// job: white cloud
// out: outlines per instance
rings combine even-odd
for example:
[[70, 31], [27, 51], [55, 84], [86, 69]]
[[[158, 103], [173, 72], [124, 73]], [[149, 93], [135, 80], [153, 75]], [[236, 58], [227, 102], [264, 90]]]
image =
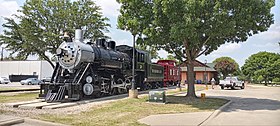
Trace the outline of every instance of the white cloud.
[[255, 36], [258, 37], [259, 39], [268, 40], [280, 40], [280, 24], [274, 24], [270, 26], [269, 30], [261, 33]]
[[105, 16], [112, 17], [117, 17], [119, 14], [119, 9], [121, 5], [119, 4], [114, 0], [94, 0], [95, 3], [102, 8], [102, 12]]
[[[15, 14], [17, 15], [21, 15], [19, 14], [21, 13], [16, 11], [20, 9], [20, 7], [17, 3], [16, 1], [12, 0], [4, 1], [6, 0], [0, 0], [0, 34], [3, 34], [3, 29], [2, 24], [6, 23], [6, 19], [5, 21], [4, 18], [16, 18], [13, 15]], [[15, 21], [19, 21], [16, 19], [15, 19]]]
[[231, 53], [236, 51], [241, 48], [241, 43], [227, 43], [223, 45], [218, 48], [218, 50], [214, 51], [215, 54], [224, 53]]
[[223, 57], [219, 54], [213, 54], [215, 53], [209, 55], [209, 56], [214, 59], [221, 57]]
[[169, 53], [162, 49], [158, 51], [159, 56], [162, 58], [167, 58], [168, 55], [171, 55]]
[[115, 40], [117, 45], [127, 45], [132, 46], [132, 42], [127, 39], [121, 39], [119, 40], [117, 39]]
[[251, 44], [255, 47], [262, 48], [277, 47], [278, 45], [278, 43], [274, 42], [276, 43], [268, 42], [267, 43], [255, 44]]
[[19, 8], [19, 6], [16, 1], [12, 1], [12, 0], [10, 1], [0, 0], [0, 15], [1, 17], [5, 17], [12, 18], [10, 17], [14, 14], [15, 14], [19, 13], [17, 11]]

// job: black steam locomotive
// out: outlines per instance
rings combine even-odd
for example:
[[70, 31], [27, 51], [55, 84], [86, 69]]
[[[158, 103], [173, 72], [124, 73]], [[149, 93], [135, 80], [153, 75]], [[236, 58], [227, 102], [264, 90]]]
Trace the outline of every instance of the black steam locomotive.
[[[84, 43], [82, 30], [75, 30], [75, 37], [74, 41], [65, 39], [66, 41], [61, 44], [57, 50], [57, 62], [50, 82], [41, 85], [41, 90], [39, 96], [44, 98], [48, 102], [68, 100], [79, 100], [81, 99], [99, 97], [105, 95], [112, 95], [126, 93], [131, 88], [132, 74], [132, 54], [133, 48], [129, 46], [125, 45], [116, 46], [116, 44], [113, 40], [108, 42], [104, 39], [100, 39], [96, 40], [96, 43]], [[163, 85], [163, 74], [164, 68], [157, 64], [152, 64], [149, 55], [147, 52], [135, 49], [135, 80], [137, 88], [144, 90], [160, 87]]]

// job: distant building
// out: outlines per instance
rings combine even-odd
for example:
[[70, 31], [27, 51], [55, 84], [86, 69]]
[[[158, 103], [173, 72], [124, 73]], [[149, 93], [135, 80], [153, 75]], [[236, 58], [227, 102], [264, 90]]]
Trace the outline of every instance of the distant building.
[[51, 65], [46, 61], [0, 61], [0, 76], [9, 77], [9, 75], [37, 75], [39, 80], [45, 77], [51, 77], [52, 75], [53, 69]]
[[[194, 68], [195, 76], [194, 74], [196, 82], [194, 83], [204, 83], [205, 77], [206, 77], [207, 83], [210, 83], [210, 80], [213, 78], [215, 78], [215, 80], [218, 80], [218, 72], [214, 69], [214, 65], [216, 64], [210, 63], [205, 64], [201, 62], [196, 60], [195, 62], [194, 60]], [[187, 67], [186, 63], [183, 63], [180, 65], [181, 69], [181, 83], [184, 83], [187, 78]], [[205, 73], [206, 76], [204, 76]]]

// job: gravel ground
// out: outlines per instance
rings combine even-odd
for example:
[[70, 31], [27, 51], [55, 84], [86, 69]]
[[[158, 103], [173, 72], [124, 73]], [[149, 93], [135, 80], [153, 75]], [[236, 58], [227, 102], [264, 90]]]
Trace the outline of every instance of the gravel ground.
[[[104, 100], [96, 102], [87, 103], [85, 104], [81, 104], [77, 106], [68, 107], [64, 108], [54, 109], [29, 109], [17, 108], [13, 108], [9, 106], [5, 106], [5, 104], [1, 103], [0, 106], [0, 114], [2, 110], [3, 111], [4, 111], [6, 115], [13, 115], [23, 117], [27, 117], [36, 118], [38, 115], [43, 114], [47, 114], [62, 115], [69, 114], [77, 114], [88, 110], [93, 107], [100, 107], [104, 105], [106, 103], [114, 102], [115, 101], [127, 99], [127, 97], [123, 97], [125, 98], [119, 98], [111, 100]], [[141, 94], [143, 95], [139, 95], [139, 97], [143, 97], [148, 95], [146, 94]]]

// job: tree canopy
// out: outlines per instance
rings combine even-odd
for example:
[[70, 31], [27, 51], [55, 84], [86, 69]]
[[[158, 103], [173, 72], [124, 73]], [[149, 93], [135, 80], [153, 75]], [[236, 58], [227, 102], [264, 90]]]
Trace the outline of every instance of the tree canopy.
[[16, 22], [13, 18], [6, 18], [7, 22], [3, 26], [5, 29], [3, 35], [0, 35], [0, 44], [7, 44], [7, 50], [12, 51], [12, 54], [15, 53], [23, 60], [27, 58], [30, 55], [38, 55], [42, 59], [46, 60], [53, 66], [50, 58], [45, 54], [48, 53], [55, 54], [56, 50], [63, 40], [60, 38], [61, 32], [66, 31], [73, 35], [75, 28], [79, 28], [84, 27], [85, 31], [84, 37], [89, 39], [104, 38], [104, 32], [108, 32], [107, 27], [110, 26], [107, 22], [109, 18], [103, 17], [99, 7], [94, 2], [86, 0], [81, 0], [73, 2], [70, 2], [70, 0], [54, 0], [44, 1], [30, 0], [25, 2], [20, 11], [23, 15], [14, 15], [20, 22]]
[[135, 48], [145, 51], [146, 51], [150, 53], [150, 58], [152, 59], [156, 59], [160, 58], [157, 51], [159, 51], [154, 47], [146, 45], [138, 44], [137, 44]]
[[118, 17], [118, 23], [117, 25], [119, 29], [125, 30], [131, 32], [132, 35], [134, 36], [139, 35], [141, 38], [144, 28], [145, 30], [148, 26], [149, 28], [149, 24], [152, 20], [151, 21], [152, 11], [152, 5], [151, 0], [117, 0], [117, 2], [121, 4], [120, 13], [120, 14]]
[[[187, 97], [196, 97], [194, 87], [194, 68], [193, 61], [199, 56], [204, 54], [206, 55], [217, 49], [219, 46], [227, 42], [241, 42], [246, 41], [248, 37], [261, 32], [266, 31], [273, 22], [273, 14], [270, 13], [271, 8], [275, 5], [275, 0], [225, 0], [227, 1], [214, 0], [147, 0], [147, 3], [151, 3], [152, 7], [146, 8], [144, 12], [152, 12], [152, 14], [148, 13], [149, 17], [144, 17], [139, 9], [144, 7], [140, 4], [138, 5], [130, 4], [137, 1], [122, 0], [121, 14], [125, 14], [131, 17], [121, 20], [124, 22], [136, 24], [139, 26], [147, 26], [143, 31], [144, 36], [147, 41], [143, 41], [147, 44], [154, 45], [161, 48], [172, 54], [175, 54], [175, 58], [183, 62], [187, 62], [188, 88]], [[142, 32], [142, 30], [137, 30], [137, 28], [129, 27], [124, 27], [123, 30], [131, 29]], [[129, 11], [131, 8], [138, 12]], [[145, 21], [137, 20], [143, 18]], [[130, 7], [126, 7], [126, 5], [131, 5]], [[140, 16], [136, 14], [141, 14]]]
[[239, 66], [237, 62], [233, 59], [229, 57], [221, 57], [216, 59], [212, 62], [214, 63], [215, 63], [215, 64], [214, 68], [220, 73], [222, 73], [223, 77], [224, 78], [228, 76], [229, 74], [233, 74], [233, 73], [238, 71], [239, 70]]
[[246, 59], [245, 63], [242, 67], [242, 71], [247, 78], [249, 78], [253, 80], [253, 82], [260, 82], [265, 81], [266, 84], [269, 81], [271, 81], [276, 78], [280, 78], [280, 55], [275, 53], [265, 52], [259, 52], [259, 53], [251, 55], [248, 59]]

